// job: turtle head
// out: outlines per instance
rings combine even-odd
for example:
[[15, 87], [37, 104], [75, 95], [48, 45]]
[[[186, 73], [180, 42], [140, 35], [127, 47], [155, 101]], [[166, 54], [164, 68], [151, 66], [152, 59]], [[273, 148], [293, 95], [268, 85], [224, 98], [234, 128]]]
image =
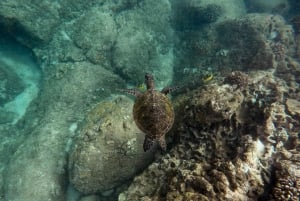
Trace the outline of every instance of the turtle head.
[[145, 76], [145, 83], [147, 87], [147, 90], [153, 90], [154, 88], [154, 78], [152, 74], [148, 73], [146, 73]]

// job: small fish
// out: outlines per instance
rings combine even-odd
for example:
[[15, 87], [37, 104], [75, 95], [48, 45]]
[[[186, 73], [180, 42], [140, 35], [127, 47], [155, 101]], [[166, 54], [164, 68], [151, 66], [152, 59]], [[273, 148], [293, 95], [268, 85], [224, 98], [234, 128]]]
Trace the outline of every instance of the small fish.
[[208, 73], [206, 74], [202, 77], [202, 81], [205, 83], [206, 83], [214, 79], [214, 77], [212, 73]]
[[142, 84], [138, 84], [136, 87], [137, 89], [143, 92], [146, 91], [146, 87], [145, 83], [140, 83]]

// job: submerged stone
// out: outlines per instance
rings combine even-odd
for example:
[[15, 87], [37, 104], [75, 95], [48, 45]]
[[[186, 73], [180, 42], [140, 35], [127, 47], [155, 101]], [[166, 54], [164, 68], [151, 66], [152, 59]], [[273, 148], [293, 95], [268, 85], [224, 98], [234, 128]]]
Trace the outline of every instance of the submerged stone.
[[69, 169], [71, 182], [77, 190], [85, 194], [104, 192], [113, 189], [132, 178], [151, 163], [153, 158], [153, 152], [144, 153], [142, 147], [144, 136], [137, 128], [132, 117], [132, 111], [133, 103], [129, 99], [122, 96], [108, 101], [104, 101], [95, 106], [88, 115], [70, 156]]

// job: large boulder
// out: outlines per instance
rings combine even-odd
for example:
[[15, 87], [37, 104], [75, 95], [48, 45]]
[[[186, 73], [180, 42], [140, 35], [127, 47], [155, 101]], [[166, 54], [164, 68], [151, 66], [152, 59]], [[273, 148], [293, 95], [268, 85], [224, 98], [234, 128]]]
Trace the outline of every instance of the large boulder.
[[170, 21], [172, 8], [169, 0], [155, 1], [146, 0], [139, 3], [139, 9], [134, 9], [122, 12], [116, 16], [116, 21], [118, 28], [118, 36], [113, 51], [113, 55], [112, 66], [115, 71], [132, 82], [130, 83], [136, 85], [144, 82], [144, 76], [145, 72], [152, 72], [157, 79], [157, 86], [162, 87], [170, 83], [172, 79], [173, 71], [173, 44], [174, 36]]
[[110, 100], [103, 101], [98, 104], [91, 110], [86, 119], [77, 141], [70, 155], [69, 164], [70, 179], [75, 188], [85, 194], [97, 193], [111, 190], [132, 178], [139, 172], [149, 165], [153, 158], [153, 152], [148, 152], [144, 153], [142, 147], [144, 136], [137, 128], [132, 118], [132, 111], [133, 102], [128, 98], [121, 96]]
[[93, 63], [100, 63], [110, 70], [111, 66], [112, 49], [114, 44], [116, 40], [117, 32], [117, 27], [112, 13], [103, 11], [101, 8], [93, 8], [87, 12], [80, 18], [77, 21], [74, 26], [75, 27], [74, 31], [71, 36], [77, 46], [83, 49], [84, 53], [89, 61]]

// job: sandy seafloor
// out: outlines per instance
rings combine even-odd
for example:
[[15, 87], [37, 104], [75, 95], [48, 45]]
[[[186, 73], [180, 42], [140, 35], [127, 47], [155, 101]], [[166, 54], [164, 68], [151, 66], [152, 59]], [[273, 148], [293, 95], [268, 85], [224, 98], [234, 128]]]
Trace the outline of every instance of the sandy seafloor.
[[[200, 201], [300, 201], [300, 28], [300, 2], [296, 0], [95, 0], [88, 1], [78, 0], [32, 1], [22, 0], [0, 0], [0, 201]], [[135, 89], [145, 94], [147, 87], [143, 80], [146, 73], [151, 73], [154, 77], [156, 91], [172, 85], [176, 90], [168, 95], [174, 109], [175, 119], [171, 130], [165, 135], [167, 148], [164, 152], [156, 143], [148, 153], [143, 151], [144, 134], [135, 124], [132, 111], [135, 97], [121, 92], [120, 89]]]

